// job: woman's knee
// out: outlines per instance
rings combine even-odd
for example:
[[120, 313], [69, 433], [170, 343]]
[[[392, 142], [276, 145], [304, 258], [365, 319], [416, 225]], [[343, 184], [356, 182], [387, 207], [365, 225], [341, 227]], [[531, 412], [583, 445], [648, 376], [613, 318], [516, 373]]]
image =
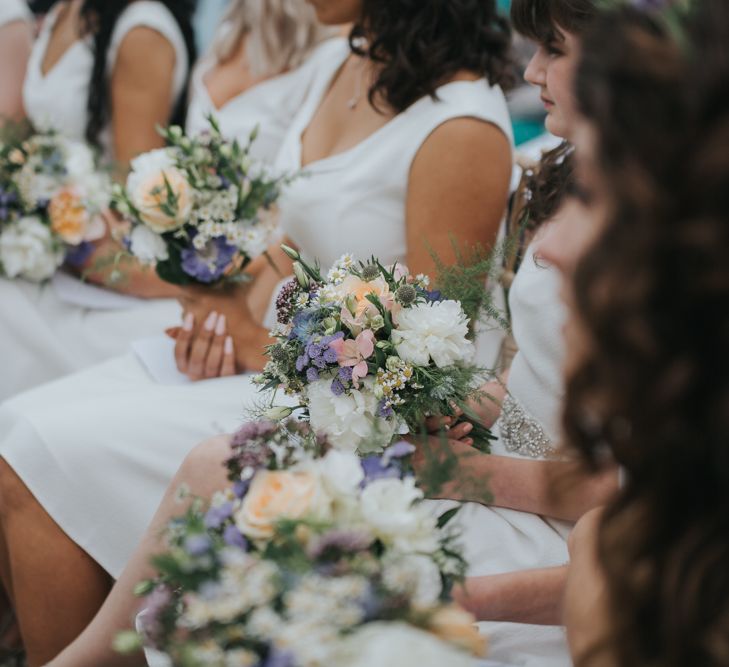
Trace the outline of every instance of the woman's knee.
[[4, 458], [0, 457], [0, 514], [5, 514], [10, 511], [16, 511], [28, 506], [29, 503], [36, 503], [35, 498], [22, 480], [11, 466]]
[[227, 472], [224, 464], [230, 454], [231, 435], [220, 435], [208, 439], [195, 446], [185, 458], [176, 475], [175, 481], [177, 485], [186, 485], [193, 495], [204, 496], [224, 487], [227, 479]]

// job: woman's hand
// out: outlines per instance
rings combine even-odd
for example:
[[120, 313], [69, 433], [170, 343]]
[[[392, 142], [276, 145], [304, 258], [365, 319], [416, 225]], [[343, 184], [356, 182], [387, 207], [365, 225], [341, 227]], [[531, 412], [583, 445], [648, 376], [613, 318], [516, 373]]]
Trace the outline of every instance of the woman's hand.
[[183, 290], [183, 294], [179, 299], [184, 311], [183, 328], [168, 330], [168, 334], [176, 340], [175, 352], [178, 369], [194, 380], [238, 373], [248, 370], [261, 370], [265, 362], [264, 348], [270, 341], [267, 331], [257, 323], [248, 306], [248, 285], [240, 285], [221, 288], [188, 287]]
[[458, 421], [463, 414], [462, 410], [455, 408], [454, 415], [446, 417], [431, 417], [426, 420], [425, 424], [427, 432], [432, 436], [436, 436], [445, 434], [448, 440], [459, 441], [468, 446], [473, 446], [474, 442], [468, 435], [473, 429], [473, 425], [467, 421]]
[[178, 369], [194, 381], [235, 375], [237, 371], [233, 338], [227, 334], [226, 315], [213, 312], [209, 313], [202, 326], [195, 335], [194, 331], [195, 319], [193, 313], [189, 312], [184, 315], [183, 326], [167, 330], [166, 334], [175, 339], [175, 359]]

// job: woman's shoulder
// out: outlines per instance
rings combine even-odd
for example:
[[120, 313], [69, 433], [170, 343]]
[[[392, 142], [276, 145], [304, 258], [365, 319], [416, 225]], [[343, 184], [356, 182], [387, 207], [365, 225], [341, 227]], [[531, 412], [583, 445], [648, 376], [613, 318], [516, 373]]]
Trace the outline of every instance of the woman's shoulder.
[[120, 15], [114, 28], [111, 41], [109, 62], [113, 62], [115, 56], [125, 37], [135, 28], [144, 27], [149, 28], [157, 32], [170, 42], [179, 58], [186, 57], [186, 51], [184, 37], [177, 21], [171, 11], [163, 3], [156, 0], [133, 0]]
[[18, 21], [30, 21], [32, 17], [26, 2], [23, 0], [2, 0], [0, 3], [0, 27]]

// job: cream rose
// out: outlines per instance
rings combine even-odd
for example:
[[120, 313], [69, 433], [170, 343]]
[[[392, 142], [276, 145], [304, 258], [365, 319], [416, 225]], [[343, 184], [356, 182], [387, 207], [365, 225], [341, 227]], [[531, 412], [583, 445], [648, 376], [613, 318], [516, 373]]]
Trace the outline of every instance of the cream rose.
[[[140, 219], [154, 231], [160, 234], [178, 229], [188, 220], [193, 204], [193, 190], [183, 174], [175, 167], [167, 149], [159, 149], [136, 157], [131, 164], [132, 170], [128, 177], [126, 186], [129, 199], [139, 213]], [[168, 189], [172, 192], [173, 196], [170, 200]]]
[[262, 471], [255, 476], [248, 492], [240, 508], [235, 515], [235, 523], [242, 534], [253, 539], [266, 539], [273, 536], [276, 522], [283, 519], [300, 519], [305, 517], [315, 519], [326, 519], [330, 517], [332, 501], [325, 491], [317, 475], [306, 471]]

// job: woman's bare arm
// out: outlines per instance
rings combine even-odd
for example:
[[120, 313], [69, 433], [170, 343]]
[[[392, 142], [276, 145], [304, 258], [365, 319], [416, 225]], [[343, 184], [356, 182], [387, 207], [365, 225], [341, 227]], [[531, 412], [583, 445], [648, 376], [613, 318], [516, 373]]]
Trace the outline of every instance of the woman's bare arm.
[[26, 21], [18, 20], [0, 27], [0, 128], [7, 121], [20, 121], [24, 115], [22, 95], [22, 88], [28, 60], [32, 46], [32, 34], [30, 25]]

